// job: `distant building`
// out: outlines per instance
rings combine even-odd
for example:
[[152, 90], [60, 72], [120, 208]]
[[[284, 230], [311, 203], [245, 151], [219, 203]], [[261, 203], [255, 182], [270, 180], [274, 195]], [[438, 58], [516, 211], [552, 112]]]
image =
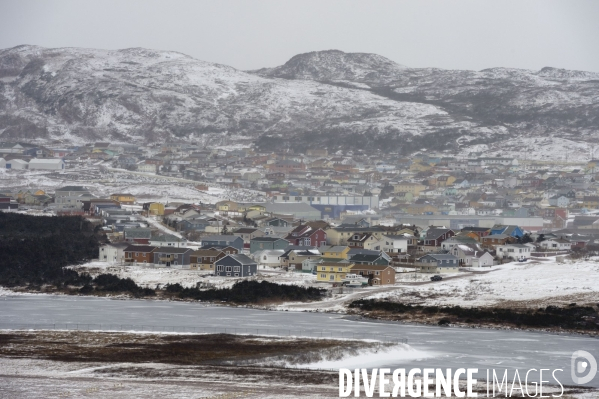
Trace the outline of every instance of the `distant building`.
[[46, 159], [34, 158], [29, 163], [29, 170], [61, 170], [65, 168], [65, 164], [63, 160], [55, 158]]

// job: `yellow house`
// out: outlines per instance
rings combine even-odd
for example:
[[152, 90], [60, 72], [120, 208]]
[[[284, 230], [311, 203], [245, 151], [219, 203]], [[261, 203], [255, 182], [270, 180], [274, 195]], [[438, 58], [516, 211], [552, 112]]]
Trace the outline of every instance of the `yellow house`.
[[218, 211], [225, 212], [237, 212], [239, 207], [237, 203], [236, 202], [225, 200], [227, 201], [221, 201], [215, 204], [218, 210]]
[[266, 210], [265, 206], [258, 204], [254, 204], [256, 205], [252, 205], [248, 207], [247, 206], [247, 211], [257, 211], [262, 213], [266, 211]]
[[422, 184], [418, 183], [406, 182], [401, 182], [396, 185], [394, 185], [394, 191], [395, 193], [404, 192], [408, 192], [414, 195], [415, 196], [419, 196], [420, 192], [426, 189], [426, 186]]
[[432, 169], [432, 166], [423, 164], [418, 162], [413, 162], [410, 166], [409, 170], [413, 172], [421, 172], [428, 171]]
[[136, 199], [135, 198], [132, 194], [112, 194], [110, 197], [111, 200], [116, 201], [122, 204], [128, 204], [130, 205], [135, 204]]
[[345, 278], [347, 274], [351, 272], [351, 268], [355, 265], [352, 263], [330, 262], [324, 262], [317, 264], [316, 268], [317, 276], [317, 281], [322, 282], [337, 283], [341, 283]]
[[323, 258], [336, 259], [346, 259], [350, 249], [348, 246], [329, 246], [320, 249]]
[[327, 237], [327, 242], [332, 245], [339, 246], [344, 246], [347, 244], [347, 240], [351, 238], [354, 234], [359, 233], [368, 232], [372, 234], [375, 238], [380, 239], [384, 232], [378, 231], [371, 231], [360, 229], [355, 230], [352, 228], [330, 228], [325, 230]]
[[149, 204], [148, 210], [148, 214], [151, 215], [164, 216], [165, 206], [163, 203], [156, 202]]
[[447, 175], [437, 176], [436, 183], [437, 187], [447, 187], [452, 186], [456, 179], [454, 176]]

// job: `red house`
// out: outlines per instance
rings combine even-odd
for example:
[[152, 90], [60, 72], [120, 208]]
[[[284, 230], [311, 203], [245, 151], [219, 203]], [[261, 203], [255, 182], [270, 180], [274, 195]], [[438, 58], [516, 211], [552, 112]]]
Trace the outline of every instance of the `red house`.
[[302, 246], [313, 246], [318, 247], [326, 245], [326, 239], [327, 235], [321, 228], [315, 229], [307, 225], [300, 225], [290, 232], [284, 239], [288, 241], [293, 245]]

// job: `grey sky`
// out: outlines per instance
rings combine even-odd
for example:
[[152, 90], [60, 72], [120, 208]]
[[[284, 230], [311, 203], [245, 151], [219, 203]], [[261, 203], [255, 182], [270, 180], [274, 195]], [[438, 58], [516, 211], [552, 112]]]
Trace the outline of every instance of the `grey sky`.
[[498, 66], [537, 69], [547, 66], [599, 72], [599, 0], [509, 0], [493, 1], [477, 0], [459, 1], [437, 0], [220, 0], [0, 0], [0, 49], [23, 44], [33, 44], [49, 47], [85, 47], [111, 49], [135, 47], [180, 51], [202, 60], [230, 65], [239, 69], [253, 69], [282, 64], [295, 54], [316, 50], [337, 49], [349, 52], [369, 52], [379, 54], [410, 67], [436, 67], [452, 69], [480, 69]]

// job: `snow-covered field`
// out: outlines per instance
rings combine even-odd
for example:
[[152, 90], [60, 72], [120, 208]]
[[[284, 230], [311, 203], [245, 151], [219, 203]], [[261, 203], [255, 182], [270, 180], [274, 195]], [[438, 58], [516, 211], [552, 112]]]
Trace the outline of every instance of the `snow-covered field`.
[[61, 172], [18, 170], [11, 171], [0, 174], [0, 187], [6, 191], [35, 190], [41, 189], [52, 194], [57, 188], [65, 186], [86, 186], [95, 197], [104, 198], [108, 197], [112, 194], [125, 192], [134, 195], [139, 203], [150, 201], [206, 203], [211, 204], [226, 199], [247, 202], [264, 200], [263, 194], [255, 190], [241, 189], [230, 189], [216, 185], [210, 186], [208, 192], [198, 190], [194, 186], [200, 183], [189, 180], [146, 173], [131, 172], [120, 169], [101, 169], [99, 165], [90, 165], [67, 169]]
[[468, 157], [470, 153], [483, 153], [488, 156], [512, 157], [522, 160], [548, 161], [555, 165], [555, 162], [584, 163], [588, 161], [591, 157], [591, 153], [594, 148], [594, 143], [585, 141], [575, 141], [564, 138], [544, 137], [513, 137], [508, 139], [495, 142], [489, 144], [463, 145], [457, 155], [463, 157]]
[[[178, 283], [185, 287], [195, 287], [197, 283], [204, 283], [211, 284], [218, 288], [226, 288], [232, 286], [235, 282], [243, 280], [242, 278], [219, 277], [211, 275], [210, 271], [201, 271], [137, 265], [138, 266], [121, 266], [99, 261], [94, 261], [81, 265], [71, 267], [79, 272], [86, 272], [93, 276], [104, 273], [109, 273], [114, 274], [122, 278], [130, 278], [142, 287], [155, 288], [160, 284], [161, 286]], [[305, 286], [315, 285], [316, 276], [308, 273], [300, 273], [279, 271], [266, 268], [260, 268], [257, 280], [275, 282], [281, 284], [289, 284]]]
[[485, 306], [497, 305], [538, 307], [537, 306], [595, 303], [599, 302], [599, 261], [576, 261], [559, 263], [552, 257], [545, 262], [531, 260], [526, 263], [510, 263], [492, 268], [489, 272], [427, 284], [417, 285], [398, 284], [399, 288], [391, 293], [382, 293], [371, 296], [370, 298], [386, 298], [407, 302], [434, 305]]
[[[409, 303], [433, 305], [488, 306], [498, 305], [534, 307], [538, 306], [599, 303], [599, 260], [557, 262], [553, 257], [544, 261], [529, 261], [525, 263], [510, 263], [484, 270], [472, 269], [475, 273], [444, 274], [445, 280], [431, 283], [429, 274], [411, 273], [398, 274], [396, 286], [372, 287], [361, 289], [345, 289], [341, 292], [333, 291], [333, 296], [318, 302], [304, 304], [287, 303], [276, 306], [277, 310], [312, 311], [327, 311], [344, 312], [346, 304], [352, 300], [363, 298], [381, 299], [385, 298]], [[211, 276], [209, 272], [145, 266], [121, 266], [96, 261], [73, 267], [76, 271], [89, 273], [93, 276], [103, 273], [111, 273], [123, 278], [131, 278], [140, 286], [154, 288], [158, 285], [173, 284], [178, 283], [185, 287], [194, 287], [198, 282], [210, 284], [219, 288], [231, 287], [238, 279]], [[261, 267], [257, 279], [282, 284], [290, 284], [304, 286], [329, 287], [329, 285], [316, 282], [316, 276], [311, 274], [288, 272]], [[0, 296], [10, 291], [0, 291]]]

